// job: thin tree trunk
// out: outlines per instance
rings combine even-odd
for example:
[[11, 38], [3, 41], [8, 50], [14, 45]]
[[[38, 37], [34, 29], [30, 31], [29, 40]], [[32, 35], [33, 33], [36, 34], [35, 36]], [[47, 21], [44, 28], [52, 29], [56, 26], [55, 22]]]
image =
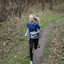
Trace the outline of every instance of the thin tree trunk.
[[50, 0], [50, 10], [54, 9], [53, 8], [53, 0]]

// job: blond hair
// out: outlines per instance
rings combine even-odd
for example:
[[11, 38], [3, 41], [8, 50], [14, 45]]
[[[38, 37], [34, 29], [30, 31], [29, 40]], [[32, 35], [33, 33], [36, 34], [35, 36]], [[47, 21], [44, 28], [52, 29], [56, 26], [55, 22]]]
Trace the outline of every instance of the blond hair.
[[38, 24], [40, 20], [40, 18], [35, 15], [31, 14], [30, 16], [29, 14], [29, 18], [34, 18], [34, 19]]

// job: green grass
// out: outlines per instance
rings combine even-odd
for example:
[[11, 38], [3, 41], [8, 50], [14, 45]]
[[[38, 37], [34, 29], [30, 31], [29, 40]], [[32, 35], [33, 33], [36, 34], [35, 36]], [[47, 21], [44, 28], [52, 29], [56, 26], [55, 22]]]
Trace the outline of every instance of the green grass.
[[43, 29], [44, 28], [46, 27], [48, 23], [53, 22], [60, 19], [60, 18], [64, 18], [64, 16], [61, 15], [57, 13], [55, 14], [50, 16], [46, 16], [46, 22], [41, 16], [40, 25]]
[[0, 47], [3, 43], [3, 40], [0, 40]]
[[48, 16], [46, 18], [47, 22], [52, 22], [64, 17], [64, 16], [58, 15], [60, 14], [54, 14], [56, 15]]

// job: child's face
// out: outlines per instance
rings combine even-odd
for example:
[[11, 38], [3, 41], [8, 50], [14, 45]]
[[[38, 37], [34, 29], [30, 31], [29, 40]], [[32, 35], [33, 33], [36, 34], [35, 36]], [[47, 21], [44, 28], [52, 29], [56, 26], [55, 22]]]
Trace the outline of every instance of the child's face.
[[35, 21], [34, 20], [34, 17], [30, 17], [29, 20], [31, 22]]

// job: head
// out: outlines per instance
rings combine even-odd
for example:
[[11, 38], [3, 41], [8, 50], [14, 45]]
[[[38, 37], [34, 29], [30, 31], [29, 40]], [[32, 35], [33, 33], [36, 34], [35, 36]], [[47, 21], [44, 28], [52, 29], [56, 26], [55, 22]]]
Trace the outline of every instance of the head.
[[31, 15], [29, 16], [29, 20], [31, 23], [34, 22], [34, 17], [35, 16]]

